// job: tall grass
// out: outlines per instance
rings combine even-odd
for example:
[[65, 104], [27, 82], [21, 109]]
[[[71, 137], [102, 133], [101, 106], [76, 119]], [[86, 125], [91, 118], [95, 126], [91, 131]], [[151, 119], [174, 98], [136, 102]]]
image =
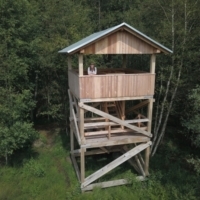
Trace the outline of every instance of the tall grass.
[[[30, 155], [22, 160], [21, 164], [14, 164], [11, 166], [0, 166], [0, 200], [67, 200], [71, 199], [92, 200], [96, 199], [101, 200], [120, 200], [124, 199], [139, 200], [139, 199], [160, 200], [174, 199], [181, 200], [195, 200], [199, 198], [199, 193], [198, 193], [200, 177], [184, 168], [179, 162], [170, 162], [171, 157], [164, 151], [159, 154], [157, 154], [155, 158], [151, 159], [150, 176], [149, 180], [144, 182], [136, 182], [134, 172], [129, 164], [125, 163], [101, 178], [100, 181], [110, 180], [128, 177], [131, 181], [131, 185], [102, 189], [96, 188], [91, 192], [81, 193], [80, 185], [77, 179], [71, 162], [69, 158], [69, 138], [63, 133], [57, 130], [50, 136], [47, 134], [42, 134], [41, 138], [44, 143], [38, 147], [33, 147], [33, 152], [36, 152], [35, 156]], [[112, 160], [112, 156], [91, 156], [86, 159], [87, 176], [92, 173]]]

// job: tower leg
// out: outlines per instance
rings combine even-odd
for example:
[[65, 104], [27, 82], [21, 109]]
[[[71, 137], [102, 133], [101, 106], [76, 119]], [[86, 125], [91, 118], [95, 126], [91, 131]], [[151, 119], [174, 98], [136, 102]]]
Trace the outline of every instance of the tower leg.
[[[153, 101], [154, 101], [153, 99], [149, 99], [148, 110], [147, 117], [149, 120], [147, 127], [147, 131], [151, 133], [152, 120], [153, 106]], [[149, 163], [150, 151], [150, 147], [147, 147], [145, 151], [145, 163], [144, 170], [147, 177], [149, 174], [149, 170], [148, 172], [149, 168]]]
[[81, 176], [81, 182], [82, 184], [85, 180], [85, 148], [81, 148], [80, 162]]

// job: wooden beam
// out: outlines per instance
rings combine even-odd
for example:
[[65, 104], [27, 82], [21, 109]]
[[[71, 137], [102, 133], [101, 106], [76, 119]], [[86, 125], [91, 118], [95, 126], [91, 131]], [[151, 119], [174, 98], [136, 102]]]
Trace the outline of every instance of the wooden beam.
[[109, 154], [109, 152], [105, 147], [101, 147], [99, 148], [105, 152], [105, 153]]
[[75, 106], [77, 113], [76, 117], [77, 116], [79, 116], [79, 109], [76, 98], [72, 95], [73, 103], [74, 107]]
[[[104, 135], [108, 134], [108, 130], [99, 130], [101, 131], [97, 131], [85, 132], [85, 136], [91, 136], [100, 135]], [[120, 128], [118, 129], [114, 129], [110, 130], [111, 135], [112, 134], [121, 133], [134, 133], [136, 132], [130, 129], [124, 129]], [[147, 128], [148, 127], [140, 127], [141, 130], [145, 130], [146, 132]]]
[[86, 144], [82, 145], [81, 146], [81, 147], [92, 148], [97, 148], [107, 146], [122, 145], [134, 143], [141, 143], [150, 141], [150, 138], [148, 137], [142, 136], [126, 135], [122, 135], [118, 136], [113, 135], [109, 140], [107, 137], [88, 138], [86, 140]]
[[79, 131], [76, 119], [76, 117], [73, 107], [72, 109], [72, 114], [75, 128], [75, 133], [77, 137], [77, 139], [79, 143], [80, 145], [81, 143], [80, 132]]
[[[121, 103], [122, 115], [121, 117], [123, 117], [120, 119], [125, 120], [125, 101], [121, 101]], [[124, 129], [124, 126], [122, 126], [122, 129]]]
[[91, 121], [102, 121], [106, 119], [102, 117], [95, 117], [93, 118], [84, 118], [85, 123], [86, 122]]
[[79, 181], [80, 182], [81, 182], [80, 173], [80, 171], [78, 165], [74, 156], [74, 155], [71, 154], [71, 158], [76, 174]]
[[101, 188], [105, 188], [110, 187], [123, 185], [128, 184], [132, 183], [131, 182], [125, 179], [119, 179], [121, 180], [117, 180], [104, 182], [99, 183], [91, 184], [81, 189], [84, 191], [88, 191], [92, 190], [97, 187]]
[[[81, 150], [82, 149], [77, 149], [70, 152], [70, 153], [74, 155], [77, 154], [79, 154], [80, 156]], [[84, 149], [85, 151], [86, 153], [86, 149]]]
[[139, 159], [137, 154], [135, 157], [135, 159], [137, 164], [139, 169], [140, 169], [140, 171], [141, 175], [145, 176], [145, 173], [142, 165], [141, 164], [140, 160]]
[[70, 102], [69, 100], [70, 104], [70, 107], [73, 107], [73, 102], [70, 90], [68, 88], [68, 94], [69, 98]]
[[81, 184], [81, 188], [83, 188], [85, 187], [102, 176], [118, 166], [131, 158], [136, 155], [140, 152], [145, 149], [149, 146], [151, 145], [151, 141], [148, 142], [144, 144], [141, 144], [136, 147], [135, 147], [121, 156], [104, 167], [94, 173], [86, 178], [85, 177], [85, 181]]
[[[133, 159], [134, 158], [130, 158], [128, 161], [129, 163], [138, 173], [139, 175], [141, 173], [140, 169], [138, 167]], [[128, 147], [125, 145], [124, 145], [121, 150], [121, 151], [123, 154], [127, 152], [128, 151], [129, 151]]]
[[150, 66], [150, 73], [155, 74], [156, 58], [156, 55], [154, 54], [151, 55]]
[[[113, 152], [117, 152], [122, 151], [118, 148], [114, 148], [107, 150], [107, 152], [104, 151], [106, 150], [100, 149], [96, 149], [88, 151], [85, 152], [85, 156], [95, 155], [109, 153]], [[78, 150], [75, 150], [72, 152], [75, 157], [80, 156], [81, 149], [80, 151], [80, 149], [76, 149]], [[102, 148], [104, 148], [103, 146]]]
[[[82, 191], [88, 191], [92, 190], [97, 187], [101, 188], [105, 188], [110, 187], [123, 185], [127, 184], [131, 184], [131, 182], [129, 180], [125, 179], [119, 179], [121, 180], [117, 180], [104, 182], [99, 183], [91, 184], [83, 188], [82, 187]], [[139, 181], [145, 181], [146, 179], [146, 178], [142, 176], [140, 176], [136, 177], [136, 180]]]
[[82, 76], [83, 74], [83, 54], [78, 54], [79, 64], [79, 76]]
[[150, 132], [151, 132], [152, 124], [152, 120], [153, 106], [153, 101], [151, 100], [149, 100], [148, 109], [147, 118], [149, 119], [148, 123], [148, 127], [147, 131]]
[[81, 143], [84, 144], [85, 143], [84, 128], [84, 109], [79, 107], [79, 120], [80, 118], [79, 125], [80, 135], [81, 139]]
[[81, 183], [84, 183], [85, 179], [85, 148], [81, 148], [80, 161], [81, 175]]
[[[73, 122], [70, 120], [70, 148], [72, 152], [74, 149], [74, 136], [73, 131], [71, 126]], [[69, 111], [70, 109], [70, 118], [73, 119], [72, 113], [72, 109], [70, 107]], [[71, 101], [69, 106], [71, 107], [72, 106], [72, 102]], [[68, 92], [70, 97], [71, 96], [70, 93], [69, 89]], [[71, 62], [71, 58], [69, 55], [68, 60], [69, 58]], [[69, 68], [69, 63], [68, 66]]]
[[138, 156], [143, 167], [144, 167], [145, 163], [144, 164], [144, 160], [140, 152], [138, 155]]
[[[147, 125], [147, 131], [150, 132], [151, 132], [152, 122], [153, 105], [153, 101], [151, 100], [149, 100], [148, 109], [147, 117], [149, 120], [148, 124]], [[150, 147], [146, 149], [145, 152], [145, 159], [144, 170], [147, 177], [149, 174], [148, 169], [149, 171], [149, 163], [150, 151]]]
[[126, 112], [126, 114], [132, 112], [137, 109], [139, 109], [147, 105], [148, 105], [149, 101], [150, 100], [147, 100], [143, 101], [136, 105], [132, 107], [127, 109]]
[[74, 134], [76, 138], [76, 141], [77, 139], [79, 146], [81, 143], [80, 139], [77, 135], [77, 133], [75, 127], [74, 122], [73, 120], [70, 124], [70, 129], [71, 127], [72, 131]]
[[[119, 126], [119, 124], [115, 122], [95, 122], [91, 123], [84, 123], [84, 127], [85, 129], [90, 128], [101, 128], [105, 126], [117, 126], [115, 125]], [[146, 118], [147, 119], [142, 119], [126, 120], [122, 120], [125, 122], [130, 124], [135, 123], [139, 123], [146, 122], [150, 121]]]
[[149, 168], [149, 163], [150, 151], [150, 147], [147, 147], [145, 151], [145, 164], [144, 168], [145, 174], [147, 177], [149, 174], [149, 170], [148, 172]]
[[[96, 103], [95, 103], [91, 106], [96, 107], [100, 105], [100, 103], [98, 102]], [[89, 111], [88, 110], [84, 110], [85, 113]]]
[[80, 102], [86, 103], [91, 102], [102, 102], [115, 101], [134, 100], [149, 99], [153, 98], [153, 96], [151, 95], [147, 96], [143, 96], [133, 97], [124, 97], [108, 98], [103, 98], [87, 99], [80, 99]]
[[81, 50], [80, 51], [81, 54], [85, 53], [85, 50], [83, 49]]
[[96, 114], [106, 118], [107, 119], [108, 119], [117, 123], [120, 125], [122, 125], [129, 128], [142, 134], [148, 137], [152, 137], [152, 134], [142, 130], [139, 128], [124, 121], [111, 115], [101, 111], [90, 106], [86, 105], [82, 103], [79, 103], [79, 106], [84, 109], [88, 110], [95, 113]]
[[[74, 149], [74, 137], [72, 129], [72, 127], [70, 127], [70, 148], [72, 152]], [[70, 121], [70, 123], [71, 123], [71, 122]]]

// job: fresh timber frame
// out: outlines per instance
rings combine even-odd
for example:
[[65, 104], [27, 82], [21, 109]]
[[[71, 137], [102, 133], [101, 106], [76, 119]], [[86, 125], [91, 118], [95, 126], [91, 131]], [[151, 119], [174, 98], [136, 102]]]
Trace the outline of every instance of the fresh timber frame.
[[[95, 33], [58, 52], [68, 54], [68, 68], [69, 90], [68, 90], [70, 106], [70, 128], [71, 158], [78, 178], [81, 184], [82, 191], [92, 190], [95, 187], [102, 187], [102, 188], [120, 185], [129, 184], [128, 180], [123, 179], [98, 183], [94, 183], [102, 176], [123, 163], [127, 161], [131, 164], [139, 175], [137, 180], [144, 180], [149, 174], [149, 159], [152, 134], [151, 131], [153, 106], [154, 98], [153, 100], [155, 81], [156, 54], [161, 53], [172, 53], [172, 51], [125, 23], [120, 24], [120, 25]], [[88, 76], [83, 67], [83, 59], [86, 54], [122, 54], [122, 64], [121, 68], [98, 69], [98, 75]], [[85, 175], [85, 162], [86, 156], [100, 154], [107, 154], [113, 152], [121, 152], [121, 156], [87, 177]], [[151, 55], [150, 64], [150, 72], [139, 71], [134, 69], [126, 68], [127, 54], [147, 54]], [[72, 68], [71, 57], [74, 54], [78, 54], [78, 68]], [[130, 100], [136, 102], [132, 107], [125, 108], [125, 102]], [[76, 138], [79, 148], [75, 149], [74, 143]], [[80, 159], [80, 167], [77, 161], [78, 156]], [[136, 117], [127, 119], [128, 115]], [[146, 114], [140, 110], [146, 110]], [[88, 85], [92, 86], [89, 90]]]

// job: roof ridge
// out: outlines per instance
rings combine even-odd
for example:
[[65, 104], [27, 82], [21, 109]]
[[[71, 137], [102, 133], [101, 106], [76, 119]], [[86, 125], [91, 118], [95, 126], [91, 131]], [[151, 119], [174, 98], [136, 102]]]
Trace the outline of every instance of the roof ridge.
[[166, 47], [154, 40], [149, 37], [138, 30], [131, 26], [125, 22], [122, 22], [121, 24], [111, 27], [107, 29], [96, 32], [69, 46], [57, 52], [60, 53], [69, 53], [67, 54], [74, 52], [82, 47], [93, 42], [98, 39], [101, 38], [107, 34], [112, 32], [117, 29], [123, 26], [125, 26], [143, 38], [156, 46], [157, 46], [162, 49], [163, 49], [164, 52], [173, 53], [170, 49]]

